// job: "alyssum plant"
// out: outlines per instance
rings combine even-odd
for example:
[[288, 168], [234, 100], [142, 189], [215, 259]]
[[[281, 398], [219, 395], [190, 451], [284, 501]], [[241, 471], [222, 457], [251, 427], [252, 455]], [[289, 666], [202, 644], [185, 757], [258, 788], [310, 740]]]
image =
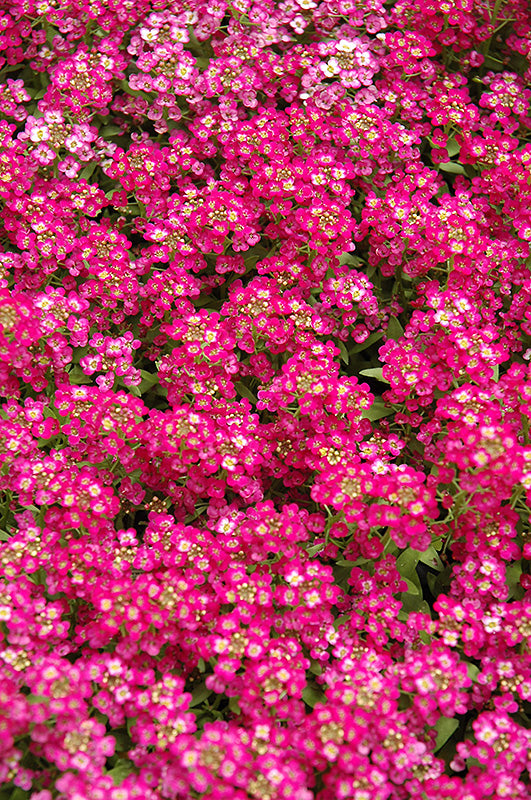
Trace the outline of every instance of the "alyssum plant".
[[530, 797], [531, 601], [529, 506], [531, 498], [531, 267], [530, 14], [527, 0], [232, 0], [4, 0], [0, 4], [0, 493], [0, 800], [492, 800]]

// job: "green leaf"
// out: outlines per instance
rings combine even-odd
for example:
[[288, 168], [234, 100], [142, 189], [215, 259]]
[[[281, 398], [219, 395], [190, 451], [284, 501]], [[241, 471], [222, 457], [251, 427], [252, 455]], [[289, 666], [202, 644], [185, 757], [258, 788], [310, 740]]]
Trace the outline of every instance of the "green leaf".
[[340, 354], [340, 359], [346, 364], [350, 363], [349, 362], [349, 353], [344, 343], [345, 342], [339, 341], [338, 346], [339, 344]]
[[380, 399], [376, 399], [370, 408], [366, 410], [362, 413], [362, 417], [371, 421], [374, 421], [387, 416], [394, 413], [394, 409], [388, 406]]
[[449, 158], [451, 158], [457, 154], [460, 150], [460, 145], [456, 142], [455, 137], [451, 137], [448, 141], [446, 147], [448, 154]]
[[363, 564], [369, 563], [373, 559], [367, 559], [361, 558], [353, 561], [349, 560], [340, 559], [335, 562], [337, 566], [344, 567], [349, 567], [354, 568], [352, 567], [360, 566]]
[[100, 134], [103, 138], [106, 138], [118, 135], [123, 135], [123, 131], [119, 126], [113, 125], [106, 125], [101, 129]]
[[27, 792], [19, 787], [3, 790], [0, 794], [0, 800], [27, 800], [28, 796]]
[[351, 575], [352, 569], [352, 565], [345, 567], [336, 565], [335, 564], [333, 568], [333, 573], [336, 585], [343, 589], [347, 590], [346, 589], [348, 585], [348, 581]]
[[142, 394], [140, 389], [139, 386], [135, 385], [127, 385], [121, 381], [119, 381], [119, 385], [124, 388], [130, 394], [136, 397], [141, 397]]
[[520, 579], [522, 572], [522, 566], [521, 562], [516, 562], [509, 565], [506, 569], [506, 583], [509, 590], [508, 599], [513, 597], [520, 587]]
[[115, 785], [120, 785], [125, 779], [134, 770], [134, 766], [132, 762], [123, 760], [120, 763], [107, 773], [110, 777], [111, 776]]
[[244, 397], [251, 401], [254, 405], [258, 402], [257, 398], [245, 384], [241, 382], [237, 382], [233, 385], [241, 397]]
[[416, 568], [422, 553], [412, 548], [407, 548], [398, 558], [396, 562], [396, 567], [402, 577], [406, 582], [408, 586], [407, 592], [402, 594], [412, 594], [422, 595], [422, 591], [419, 577], [416, 571]]
[[86, 375], [85, 374], [80, 366], [76, 365], [68, 374], [69, 379], [71, 384], [76, 385], [89, 384], [93, 383], [91, 377]]
[[44, 569], [41, 567], [31, 574], [27, 575], [27, 579], [36, 585], [41, 585], [46, 586], [46, 574]]
[[223, 301], [214, 299], [210, 294], [205, 294], [198, 297], [193, 298], [194, 306], [197, 308], [201, 308], [206, 307], [212, 310], [220, 310]]
[[407, 548], [398, 558], [396, 562], [396, 566], [402, 577], [407, 577], [412, 575], [415, 571], [420, 558], [423, 553], [413, 548]]
[[436, 597], [438, 593], [437, 589], [436, 580], [437, 576], [432, 573], [428, 573], [426, 576], [426, 579], [428, 587], [433, 596]]
[[359, 343], [354, 346], [349, 348], [350, 355], [357, 354], [355, 353], [361, 352], [369, 348], [373, 344], [382, 339], [384, 335], [383, 331], [377, 331], [372, 334], [363, 342]]
[[431, 544], [426, 551], [420, 555], [419, 560], [423, 563], [435, 569], [442, 571], [444, 567], [435, 547]]
[[449, 739], [458, 727], [459, 723], [455, 718], [440, 717], [435, 725], [435, 728], [437, 732], [437, 737], [434, 751], [437, 752]]
[[[419, 600], [419, 596], [405, 592], [400, 595], [400, 600], [402, 607], [398, 614], [398, 620], [406, 622], [410, 613], [422, 613], [430, 615], [430, 608], [428, 604], [425, 600]], [[421, 639], [422, 637], [422, 631], [421, 633]]]
[[445, 172], [453, 174], [466, 174], [464, 166], [458, 163], [452, 162], [445, 162], [438, 165], [439, 169]]
[[210, 63], [210, 59], [207, 57], [200, 57], [196, 59], [196, 65], [199, 70], [206, 70], [208, 67]]
[[241, 712], [237, 697], [231, 697], [229, 700], [229, 708], [232, 713], [238, 716]]
[[420, 595], [421, 591], [420, 584], [406, 578], [403, 578], [408, 587], [406, 593], [410, 595]]
[[152, 97], [144, 91], [138, 90], [133, 90], [129, 85], [128, 81], [125, 79], [118, 82], [118, 86], [126, 93], [134, 97], [141, 97], [151, 102]]
[[342, 265], [348, 264], [354, 266], [359, 266], [359, 260], [350, 253], [347, 252], [342, 254], [339, 259], [339, 264]]
[[403, 337], [404, 333], [404, 329], [399, 321], [395, 316], [390, 316], [389, 323], [386, 332], [387, 338], [392, 340], [397, 341]]
[[434, 588], [430, 587], [433, 595], [436, 597], [440, 594], [446, 594], [450, 588], [451, 582], [452, 566], [448, 566], [443, 569], [436, 577], [434, 582], [433, 587]]
[[140, 372], [142, 380], [139, 387], [142, 394], [149, 390], [153, 386], [159, 381], [158, 373], [156, 372], [152, 373], [144, 370], [141, 370]]
[[124, 752], [130, 749], [132, 745], [132, 741], [130, 736], [124, 728], [113, 731], [111, 735], [115, 738], [118, 751]]
[[30, 694], [26, 698], [28, 702], [33, 705], [45, 703], [47, 705], [50, 699], [46, 696], [34, 694]]
[[305, 703], [312, 708], [314, 708], [316, 704], [324, 701], [325, 697], [323, 693], [317, 689], [312, 686], [308, 685], [302, 690], [302, 697]]
[[381, 367], [373, 368], [361, 370], [359, 374], [366, 377], [371, 377], [376, 379], [381, 382], [390, 383], [383, 376], [382, 366]]
[[193, 707], [201, 704], [212, 694], [212, 690], [207, 688], [204, 682], [195, 687], [192, 692], [192, 699], [188, 707]]
[[94, 162], [89, 164], [83, 169], [79, 175], [79, 178], [87, 180], [91, 177], [97, 166], [97, 163]]

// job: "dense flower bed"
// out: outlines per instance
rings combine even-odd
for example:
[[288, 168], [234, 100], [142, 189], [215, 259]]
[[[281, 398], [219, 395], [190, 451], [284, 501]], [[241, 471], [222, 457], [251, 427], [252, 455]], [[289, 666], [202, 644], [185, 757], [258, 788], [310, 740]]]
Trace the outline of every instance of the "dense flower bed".
[[527, 0], [89, 0], [1, 0], [0, 5], [0, 216], [0, 468], [0, 800], [193, 800], [475, 800], [530, 797], [531, 475], [531, 176], [530, 97], [531, 12]]

